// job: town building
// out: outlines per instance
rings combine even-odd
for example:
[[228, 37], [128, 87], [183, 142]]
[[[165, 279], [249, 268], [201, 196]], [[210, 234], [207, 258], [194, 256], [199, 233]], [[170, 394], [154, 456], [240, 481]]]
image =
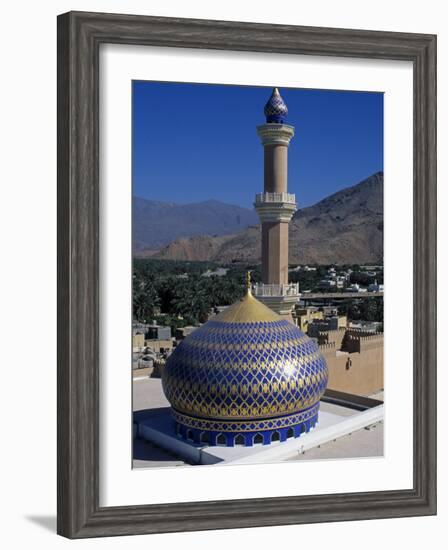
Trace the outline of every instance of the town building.
[[156, 338], [152, 339], [145, 339], [145, 346], [155, 352], [155, 353], [165, 355], [170, 353], [173, 349], [173, 338], [161, 339]]
[[370, 284], [369, 284], [367, 288], [368, 292], [384, 292], [384, 285], [382, 284], [378, 284], [376, 280], [374, 283]]
[[228, 269], [229, 268], [219, 267], [218, 268], [212, 271], [213, 270], [208, 270], [202, 274], [202, 277], [222, 277], [227, 275]]
[[324, 317], [324, 313], [321, 308], [313, 307], [302, 308], [300, 307], [296, 307], [293, 312], [293, 318], [295, 323], [302, 332], [307, 333], [308, 331], [308, 326], [312, 321], [317, 320], [322, 320]]
[[145, 337], [146, 340], [167, 340], [171, 339], [171, 328], [168, 326], [157, 325], [154, 321], [152, 325], [147, 325]]
[[332, 278], [327, 278], [319, 281], [318, 286], [319, 290], [328, 290], [337, 288], [336, 280]]
[[145, 346], [145, 337], [144, 333], [137, 332], [133, 334], [132, 341], [132, 345], [133, 351], [134, 353], [141, 352], [142, 352]]
[[373, 321], [358, 320], [356, 321], [349, 321], [349, 328], [353, 330], [357, 330], [361, 332], [361, 331], [367, 334], [373, 334], [382, 331], [383, 322]]
[[133, 370], [137, 370], [144, 369], [148, 376], [152, 376], [154, 372], [154, 367], [158, 361], [166, 357], [172, 352], [173, 346], [173, 341], [170, 327], [158, 325], [153, 320], [152, 324], [135, 322], [133, 323], [132, 340], [132, 366]]
[[150, 324], [146, 323], [134, 323], [133, 325], [132, 348], [134, 353], [143, 353], [148, 348], [153, 352], [157, 354], [167, 354], [171, 352], [173, 348], [173, 340], [171, 334], [171, 327], [159, 325], [154, 321]]
[[321, 335], [323, 333], [327, 333], [332, 331], [336, 331], [345, 330], [347, 326], [347, 320], [346, 316], [330, 315], [332, 316], [326, 316], [322, 319], [315, 319], [311, 321], [308, 325], [307, 333], [309, 337], [317, 339], [319, 343], [323, 343]]
[[181, 327], [177, 328], [175, 332], [175, 339], [176, 341], [180, 341], [195, 331], [199, 327], [190, 325], [189, 326]]

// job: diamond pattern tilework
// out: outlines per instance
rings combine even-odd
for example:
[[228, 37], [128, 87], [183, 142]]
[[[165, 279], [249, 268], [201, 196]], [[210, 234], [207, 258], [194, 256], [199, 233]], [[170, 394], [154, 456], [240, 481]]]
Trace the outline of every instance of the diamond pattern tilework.
[[289, 415], [308, 409], [319, 402], [328, 382], [328, 369], [317, 345], [287, 320], [247, 323], [234, 323], [211, 321], [194, 332], [179, 345], [167, 362], [162, 379], [164, 391], [173, 408], [179, 413], [215, 420], [256, 419]]
[[271, 121], [280, 121], [286, 117], [288, 113], [288, 109], [277, 88], [276, 87], [273, 91], [271, 96], [266, 104], [264, 108], [264, 112], [268, 122]]
[[253, 421], [243, 421], [229, 422], [229, 421], [198, 418], [173, 411], [173, 416], [176, 422], [195, 430], [217, 432], [234, 432], [238, 433], [247, 432], [255, 432], [269, 430], [286, 428], [294, 425], [301, 424], [313, 418], [317, 415], [319, 408], [319, 402], [308, 409], [291, 415], [270, 419], [264, 419]]

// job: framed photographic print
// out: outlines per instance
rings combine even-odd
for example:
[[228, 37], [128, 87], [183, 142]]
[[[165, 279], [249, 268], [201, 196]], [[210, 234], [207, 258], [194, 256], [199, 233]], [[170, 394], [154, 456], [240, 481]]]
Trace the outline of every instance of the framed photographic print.
[[73, 538], [425, 515], [436, 514], [436, 270], [436, 37], [428, 35], [72, 12], [58, 17], [58, 533]]

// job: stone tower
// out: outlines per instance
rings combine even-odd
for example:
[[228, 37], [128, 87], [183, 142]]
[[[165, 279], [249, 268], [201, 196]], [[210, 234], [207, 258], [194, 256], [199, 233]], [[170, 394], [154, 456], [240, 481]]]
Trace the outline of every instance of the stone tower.
[[262, 227], [262, 283], [255, 285], [253, 290], [256, 297], [280, 315], [291, 316], [291, 311], [299, 296], [298, 284], [288, 284], [288, 263], [289, 223], [296, 209], [295, 195], [287, 192], [287, 182], [288, 172], [287, 165], [289, 144], [294, 134], [294, 127], [284, 123], [288, 110], [277, 88], [274, 88], [271, 96], [265, 106], [264, 111], [266, 123], [257, 127], [257, 132], [264, 148], [264, 192], [257, 194], [254, 205], [260, 219]]

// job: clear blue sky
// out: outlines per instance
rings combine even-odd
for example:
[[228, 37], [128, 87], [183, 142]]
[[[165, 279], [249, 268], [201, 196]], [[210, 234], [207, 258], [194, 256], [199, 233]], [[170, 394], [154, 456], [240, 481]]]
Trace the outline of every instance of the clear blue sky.
[[[272, 88], [135, 81], [133, 85], [133, 195], [160, 201], [186, 203], [214, 199], [251, 208], [255, 193], [263, 190], [263, 150], [256, 132], [256, 126], [265, 122], [263, 110]], [[295, 193], [300, 207], [307, 206], [343, 188], [357, 183], [374, 173], [383, 169], [383, 95], [379, 93], [280, 88], [280, 92], [289, 109], [287, 122], [295, 127], [295, 135], [289, 147], [289, 192]]]

